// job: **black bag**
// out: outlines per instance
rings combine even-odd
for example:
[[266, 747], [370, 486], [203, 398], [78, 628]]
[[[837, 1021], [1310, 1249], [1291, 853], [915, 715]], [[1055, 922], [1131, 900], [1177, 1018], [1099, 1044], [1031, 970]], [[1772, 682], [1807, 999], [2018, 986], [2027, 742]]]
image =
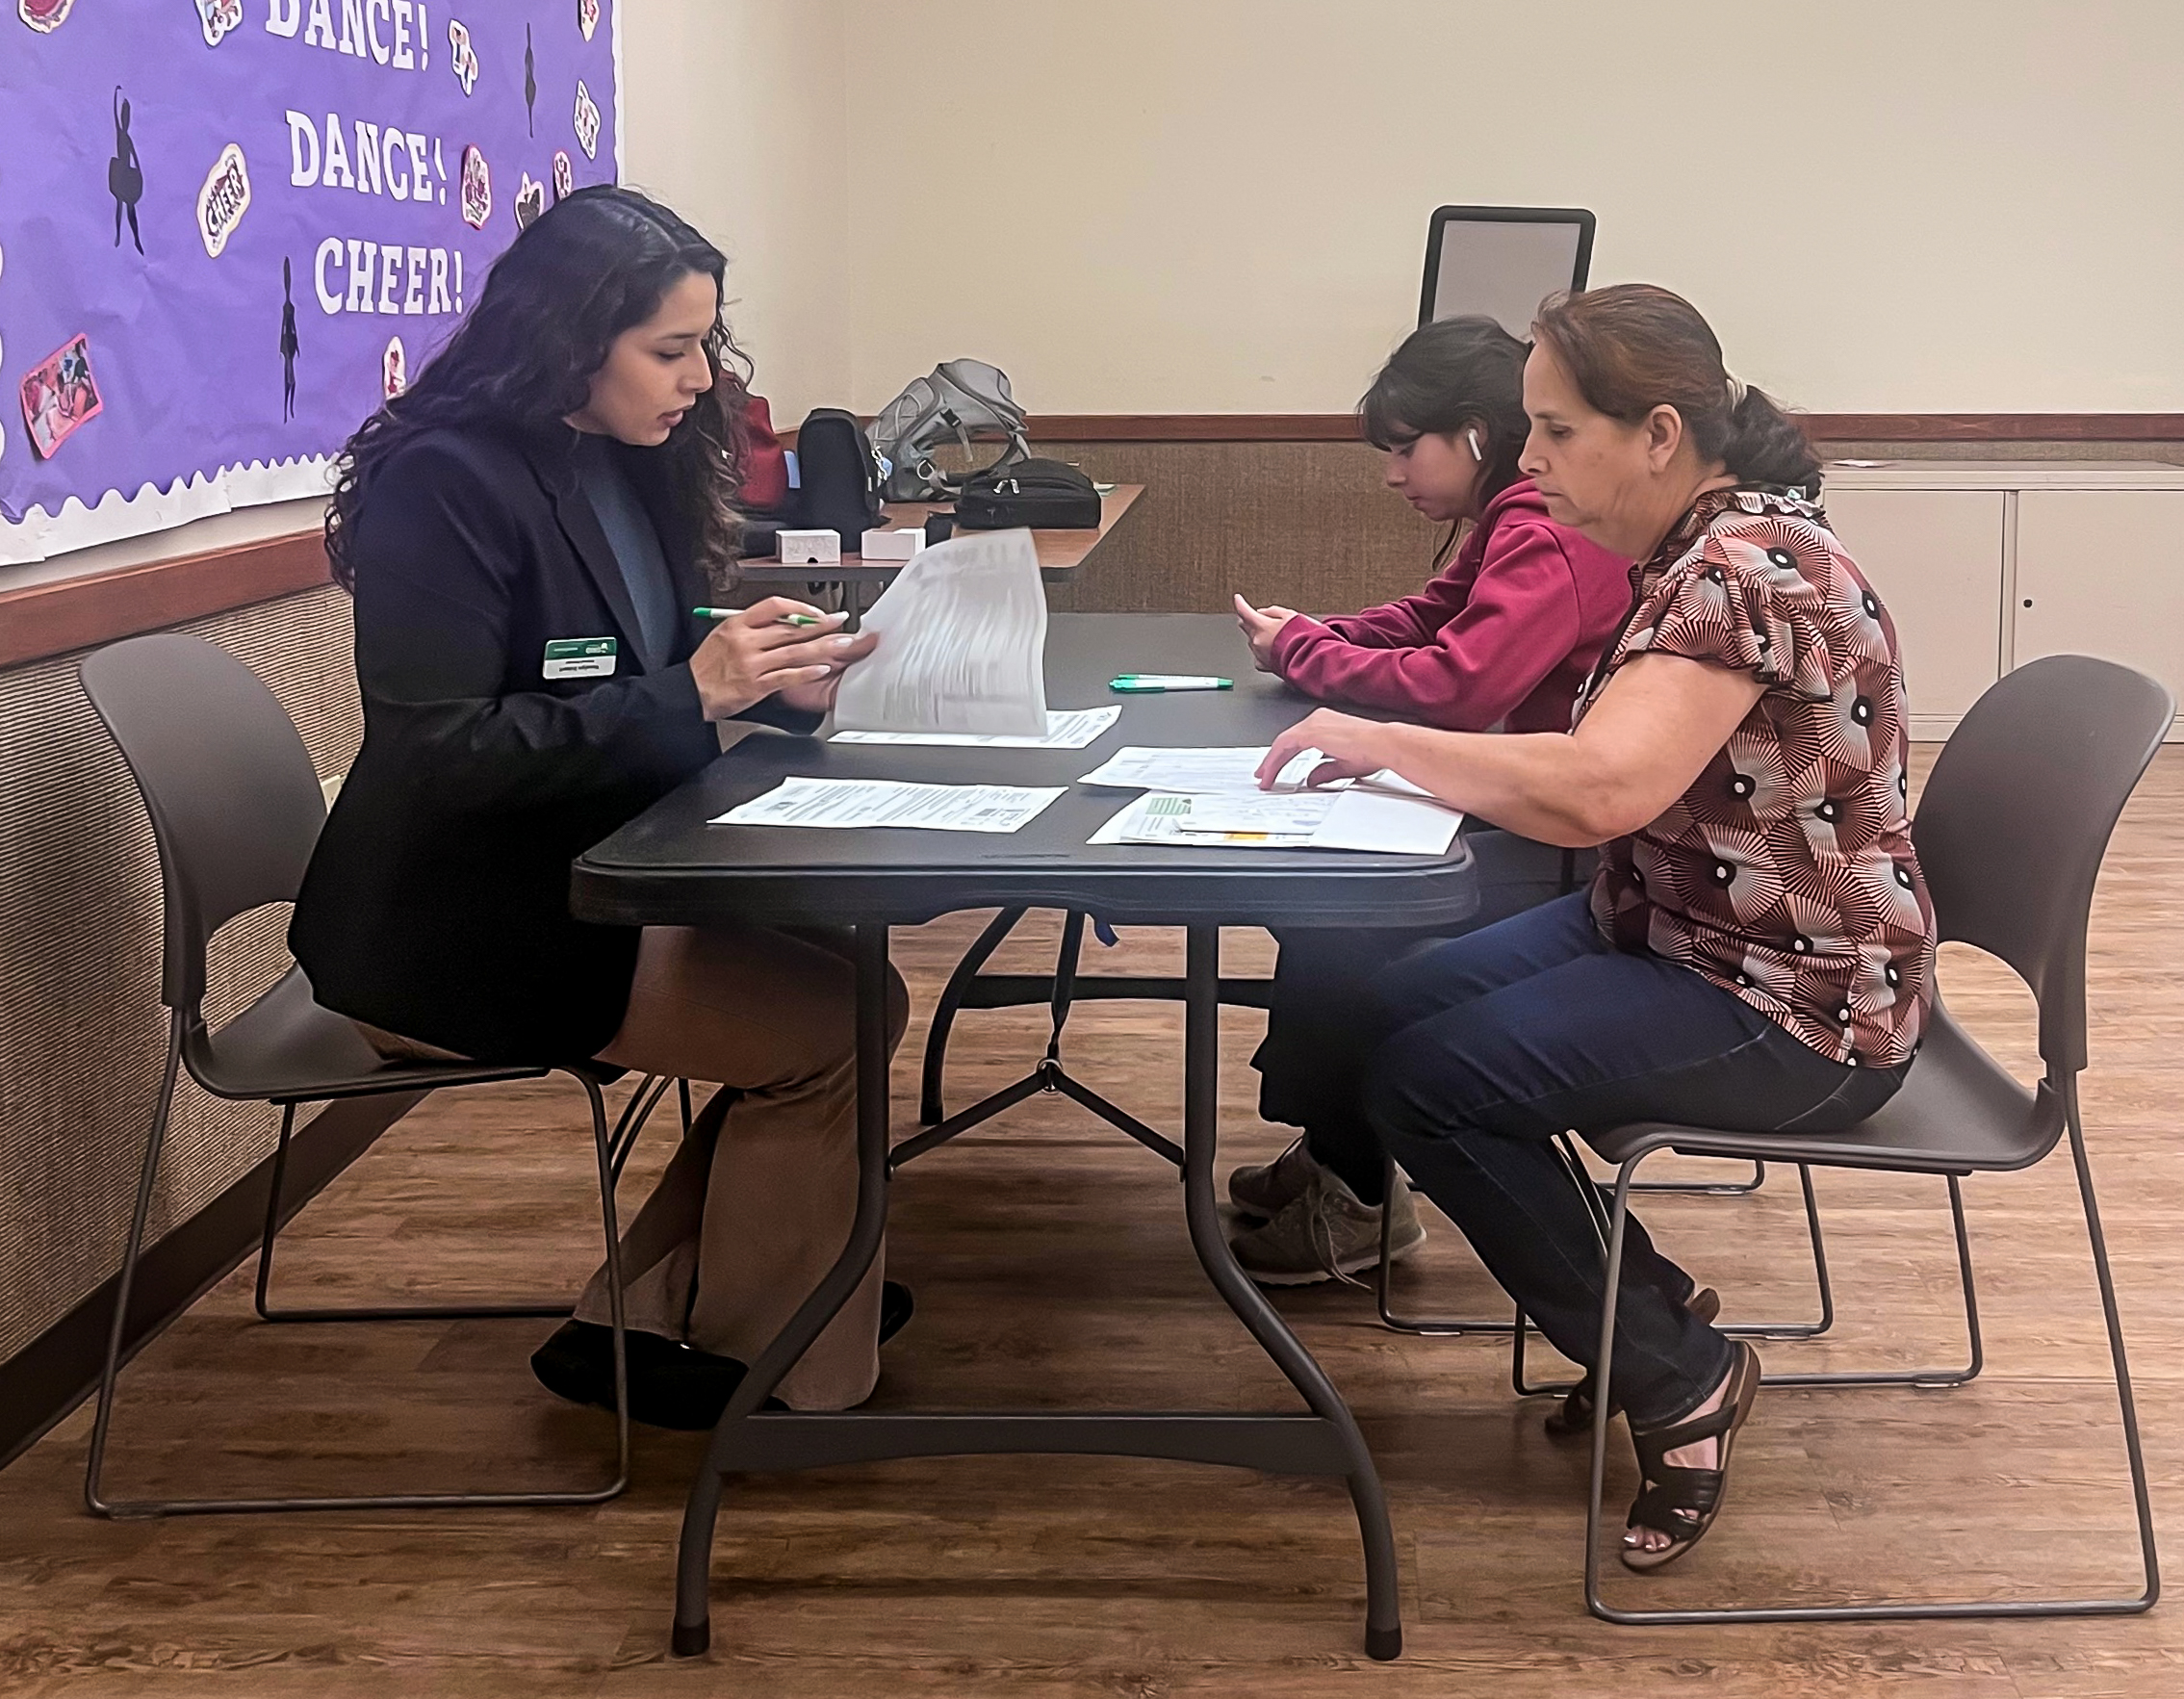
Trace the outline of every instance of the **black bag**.
[[791, 528], [831, 528], [839, 533], [844, 553], [857, 552], [864, 530], [881, 523], [880, 465], [865, 432], [854, 414], [840, 409], [819, 408], [808, 414], [799, 429], [796, 446], [800, 488], [790, 494]]
[[956, 501], [956, 526], [963, 530], [994, 529], [1023, 527], [1045, 528], [1097, 528], [1102, 519], [1102, 502], [1092, 481], [1077, 468], [1052, 459], [1035, 457], [1009, 462], [981, 473], [964, 483]]

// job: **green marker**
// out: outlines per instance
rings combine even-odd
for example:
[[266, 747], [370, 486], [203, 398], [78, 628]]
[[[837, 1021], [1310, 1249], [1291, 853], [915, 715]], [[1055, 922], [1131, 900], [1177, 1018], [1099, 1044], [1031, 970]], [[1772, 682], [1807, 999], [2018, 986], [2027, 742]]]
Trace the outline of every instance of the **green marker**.
[[1233, 680], [1212, 676], [1147, 674], [1121, 674], [1111, 680], [1108, 687], [1113, 691], [1124, 693], [1157, 693], [1200, 690], [1225, 690], [1233, 687]]
[[[780, 617], [776, 623], [796, 627], [813, 627], [824, 623], [822, 617], [804, 614], [787, 614]], [[692, 609], [693, 616], [705, 619], [721, 620], [739, 615], [742, 610], [715, 608], [701, 606]]]

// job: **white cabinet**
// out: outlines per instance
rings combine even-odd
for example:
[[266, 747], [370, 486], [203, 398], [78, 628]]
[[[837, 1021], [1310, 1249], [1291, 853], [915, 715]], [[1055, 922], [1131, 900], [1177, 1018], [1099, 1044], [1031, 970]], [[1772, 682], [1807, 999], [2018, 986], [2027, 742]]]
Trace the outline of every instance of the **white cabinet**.
[[2014, 662], [2058, 653], [2089, 654], [2133, 666], [2157, 678], [2184, 698], [2184, 491], [2024, 491], [2017, 498]]
[[1837, 536], [1886, 607], [1896, 630], [1904, 668], [1913, 738], [1940, 739], [1999, 675], [2002, 655], [2005, 494], [1999, 491], [1837, 489], [1832, 478], [1824, 491], [1826, 509]]
[[2114, 659], [2152, 674], [2184, 699], [2184, 467], [2156, 463], [1901, 461], [1880, 466], [1830, 466], [1822, 498], [1837, 534], [1892, 614], [1904, 659], [1913, 737], [1944, 738], [1982, 690], [2012, 666], [2052, 653], [2083, 653]]

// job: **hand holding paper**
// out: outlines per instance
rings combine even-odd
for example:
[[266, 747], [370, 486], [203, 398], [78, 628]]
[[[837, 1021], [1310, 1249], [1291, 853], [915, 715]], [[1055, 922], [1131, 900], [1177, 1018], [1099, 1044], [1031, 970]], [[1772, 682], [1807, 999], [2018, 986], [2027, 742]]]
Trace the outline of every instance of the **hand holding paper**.
[[834, 701], [837, 729], [857, 732], [954, 734], [1043, 738], [1048, 727], [1042, 670], [1047, 613], [1035, 546], [1027, 529], [963, 534], [923, 550], [905, 566], [864, 617], [863, 630], [882, 638], [878, 654], [846, 675]]

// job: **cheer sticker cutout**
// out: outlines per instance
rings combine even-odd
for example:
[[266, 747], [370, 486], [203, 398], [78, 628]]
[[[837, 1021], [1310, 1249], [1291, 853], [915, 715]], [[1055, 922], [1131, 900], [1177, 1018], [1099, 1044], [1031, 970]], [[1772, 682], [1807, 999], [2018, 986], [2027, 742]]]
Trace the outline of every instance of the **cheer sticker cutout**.
[[481, 151], [474, 144], [465, 146], [460, 160], [459, 199], [461, 216], [473, 228], [483, 228], [492, 213], [492, 194], [489, 167]]
[[76, 0], [18, 0], [18, 15], [27, 26], [39, 33], [50, 33], [60, 28], [66, 20]]
[[450, 19], [449, 38], [450, 52], [450, 68], [467, 98], [472, 94], [480, 71], [479, 62], [466, 26], [459, 21]]
[[574, 124], [578, 140], [588, 159], [596, 159], [603, 116], [583, 81], [577, 83]]
[[241, 26], [244, 16], [244, 0], [195, 0], [204, 40], [208, 47], [217, 47], [230, 31]]
[[556, 204], [574, 192], [573, 165], [566, 151], [556, 149], [552, 157], [552, 173], [553, 197]]
[[251, 202], [251, 188], [244, 157], [240, 145], [231, 142], [224, 147], [205, 180], [197, 199], [197, 227], [209, 258], [218, 258]]
[[49, 459], [77, 429], [103, 411], [103, 399], [90, 370], [87, 338], [80, 333], [29, 372], [19, 384], [19, 398], [25, 428], [39, 458]]
[[513, 205], [514, 215], [520, 229], [527, 228], [545, 210], [545, 187], [524, 171]]
[[600, 0], [578, 0], [578, 20], [579, 29], [584, 39], [589, 42], [593, 38], [601, 17]]
[[382, 371], [382, 393], [384, 399], [390, 400], [401, 395], [408, 386], [406, 371], [406, 351], [399, 335], [390, 338], [383, 354]]

